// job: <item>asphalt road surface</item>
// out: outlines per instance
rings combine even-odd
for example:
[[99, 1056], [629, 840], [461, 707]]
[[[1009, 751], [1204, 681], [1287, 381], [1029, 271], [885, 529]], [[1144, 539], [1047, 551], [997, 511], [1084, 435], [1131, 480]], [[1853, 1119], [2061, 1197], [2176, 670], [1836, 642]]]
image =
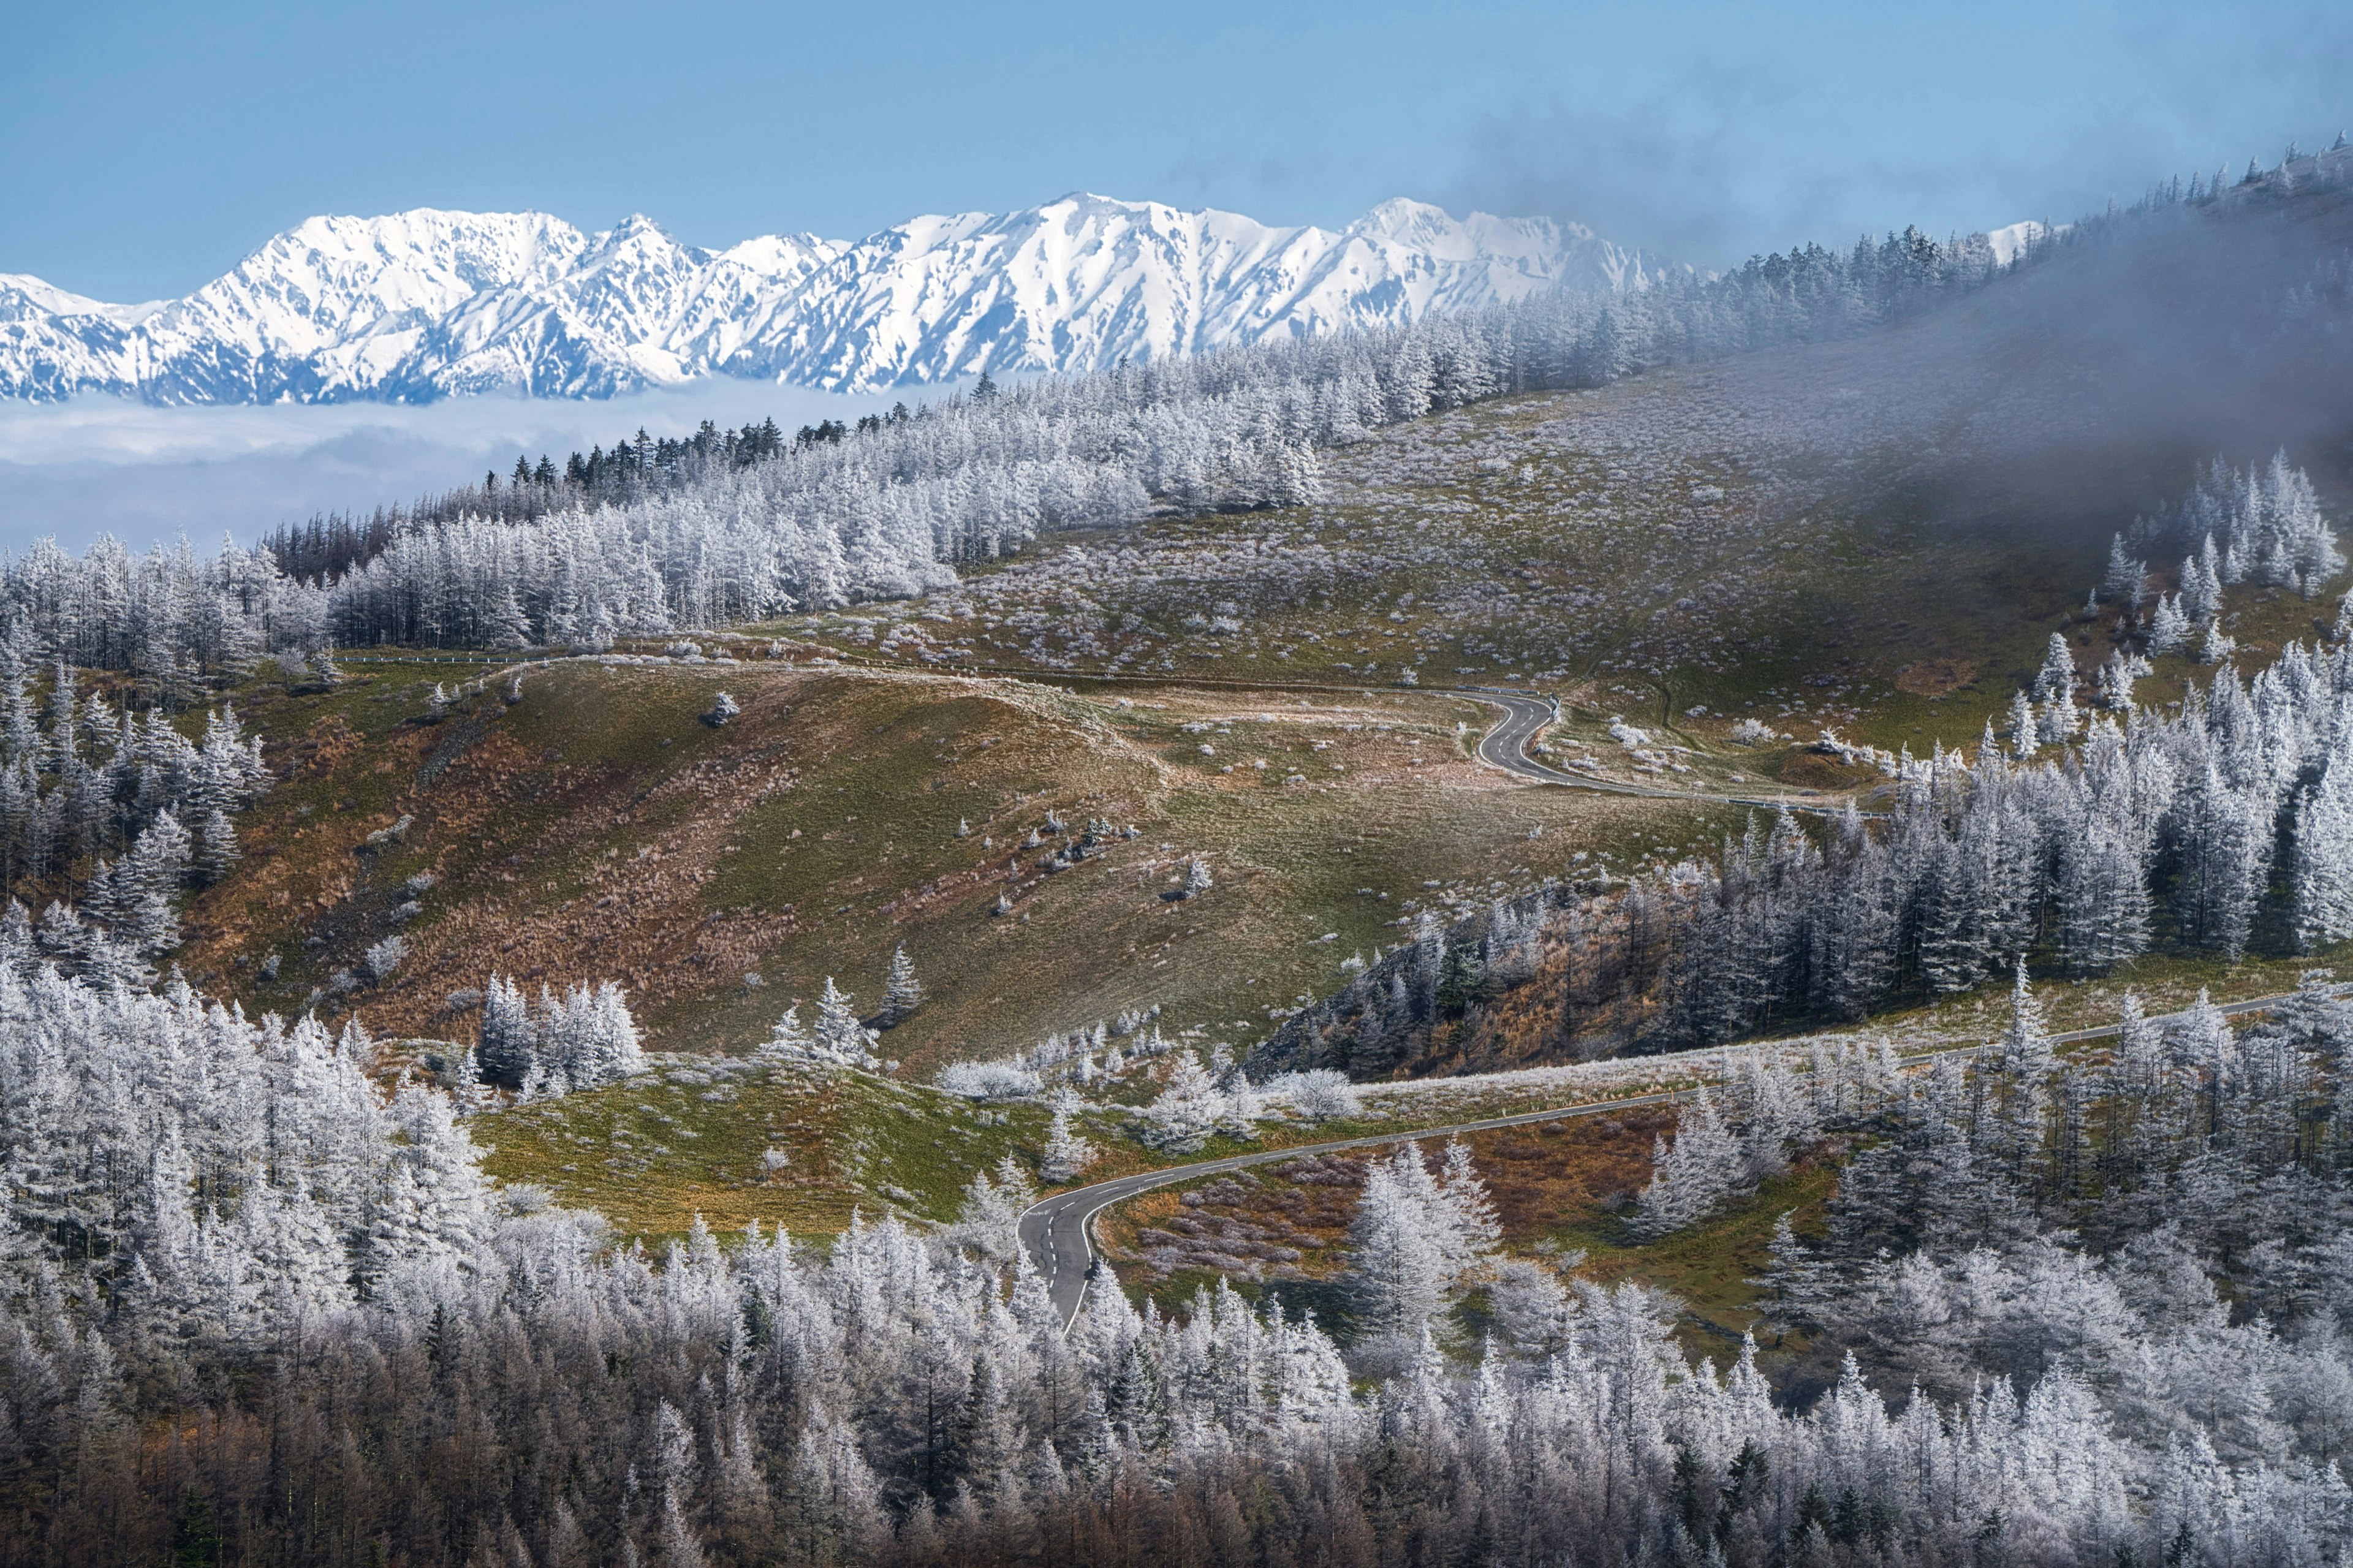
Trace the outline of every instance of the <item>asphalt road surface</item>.
[[[1611, 1113], [1628, 1107], [1672, 1102], [1675, 1093], [1655, 1093], [1567, 1107], [1256, 1152], [1120, 1177], [1048, 1196], [1023, 1213], [1018, 1221], [1018, 1241], [1047, 1281], [1050, 1296], [1068, 1331], [1082, 1309], [1097, 1259], [1091, 1228], [1096, 1216], [1112, 1205], [1156, 1188], [1259, 1164], [1340, 1151], [1449, 1137], [1525, 1124]], [[2224, 1005], [2220, 1011], [2230, 1016], [2265, 1010], [2287, 999], [2287, 993]], [[2106, 1026], [2052, 1035], [2053, 1044], [2079, 1042], [2117, 1034], [2120, 1026]], [[1981, 1049], [1974, 1044], [1912, 1055], [1907, 1062]], [[2338, 985], [2331, 988], [2341, 995], [2353, 986]]]

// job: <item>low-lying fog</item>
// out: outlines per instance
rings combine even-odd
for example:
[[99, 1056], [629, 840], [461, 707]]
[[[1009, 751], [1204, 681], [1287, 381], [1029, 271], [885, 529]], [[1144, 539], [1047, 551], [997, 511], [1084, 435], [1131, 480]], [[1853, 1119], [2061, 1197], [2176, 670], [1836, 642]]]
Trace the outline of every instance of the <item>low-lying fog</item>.
[[[44, 534], [76, 551], [110, 531], [137, 549], [184, 533], [207, 549], [224, 531], [248, 542], [281, 522], [334, 510], [365, 510], [511, 470], [519, 452], [554, 459], [646, 429], [656, 437], [685, 435], [705, 418], [727, 427], [772, 417], [787, 431], [828, 418], [849, 420], [891, 405], [901, 395], [842, 395], [764, 383], [717, 379], [597, 401], [565, 402], [484, 396], [419, 406], [372, 404], [153, 407], [113, 397], [85, 397], [60, 404], [0, 403], [0, 549], [18, 552]], [[920, 396], [937, 400], [944, 389], [923, 388]]]

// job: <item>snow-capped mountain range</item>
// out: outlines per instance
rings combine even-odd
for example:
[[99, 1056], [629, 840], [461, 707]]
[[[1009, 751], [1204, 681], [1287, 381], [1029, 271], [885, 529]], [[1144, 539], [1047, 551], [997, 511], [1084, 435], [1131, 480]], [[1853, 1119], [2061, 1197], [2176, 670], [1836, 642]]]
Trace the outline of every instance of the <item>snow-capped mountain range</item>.
[[178, 300], [120, 306], [81, 297], [29, 276], [0, 273], [0, 397], [46, 400], [100, 391], [167, 404], [431, 400], [486, 392], [593, 398], [723, 374], [848, 392], [1029, 371], [1075, 371], [1344, 327], [1390, 324], [1548, 290], [1629, 290], [1649, 287], [1672, 265], [1567, 223], [1474, 214], [1460, 220], [1430, 205], [1394, 199], [1340, 230], [1268, 226], [1239, 215], [1076, 195], [1021, 213], [920, 217], [856, 242], [769, 235], [716, 251], [684, 246], [642, 216], [595, 235], [543, 214], [475, 214], [421, 209], [375, 218], [316, 216], [273, 238], [228, 274]]

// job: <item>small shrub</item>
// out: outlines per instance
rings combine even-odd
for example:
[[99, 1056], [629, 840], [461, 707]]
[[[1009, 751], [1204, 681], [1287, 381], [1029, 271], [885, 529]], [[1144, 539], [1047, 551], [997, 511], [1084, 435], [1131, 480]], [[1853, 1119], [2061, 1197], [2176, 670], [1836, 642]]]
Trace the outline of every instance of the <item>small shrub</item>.
[[1038, 1093], [1041, 1086], [1038, 1075], [1007, 1062], [959, 1061], [942, 1068], [934, 1079], [936, 1086], [945, 1091], [977, 1101], [997, 1101], [1018, 1100]]
[[400, 842], [406, 836], [415, 822], [412, 815], [403, 815], [392, 825], [370, 834], [364, 841], [362, 847], [367, 848], [380, 848]]
[[363, 963], [370, 978], [378, 983], [387, 980], [397, 971], [406, 957], [406, 940], [396, 935], [387, 937], [369, 947], [364, 954]]
[[1320, 1068], [1282, 1074], [1269, 1080], [1264, 1089], [1268, 1097], [1284, 1099], [1303, 1119], [1317, 1121], [1351, 1118], [1361, 1112], [1361, 1102], [1353, 1085], [1345, 1074], [1334, 1069]]

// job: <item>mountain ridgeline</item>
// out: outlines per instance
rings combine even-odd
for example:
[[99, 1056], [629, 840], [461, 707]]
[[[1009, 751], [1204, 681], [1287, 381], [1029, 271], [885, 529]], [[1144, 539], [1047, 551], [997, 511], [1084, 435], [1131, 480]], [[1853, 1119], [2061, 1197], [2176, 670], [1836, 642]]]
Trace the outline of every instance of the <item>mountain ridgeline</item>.
[[181, 300], [125, 307], [83, 299], [31, 278], [0, 276], [0, 395], [47, 399], [102, 391], [164, 404], [432, 400], [489, 392], [593, 398], [719, 374], [849, 392], [994, 374], [1076, 372], [1355, 328], [1393, 326], [1546, 292], [1634, 291], [1678, 269], [1573, 225], [1474, 214], [1461, 221], [1426, 205], [1392, 200], [1340, 230], [1268, 226], [1237, 215], [1077, 195], [1021, 213], [921, 217], [853, 243], [803, 235], [761, 237], [717, 252], [684, 246], [641, 216], [591, 236], [547, 215], [417, 211], [374, 218], [317, 217], [275, 237], [228, 274]]

